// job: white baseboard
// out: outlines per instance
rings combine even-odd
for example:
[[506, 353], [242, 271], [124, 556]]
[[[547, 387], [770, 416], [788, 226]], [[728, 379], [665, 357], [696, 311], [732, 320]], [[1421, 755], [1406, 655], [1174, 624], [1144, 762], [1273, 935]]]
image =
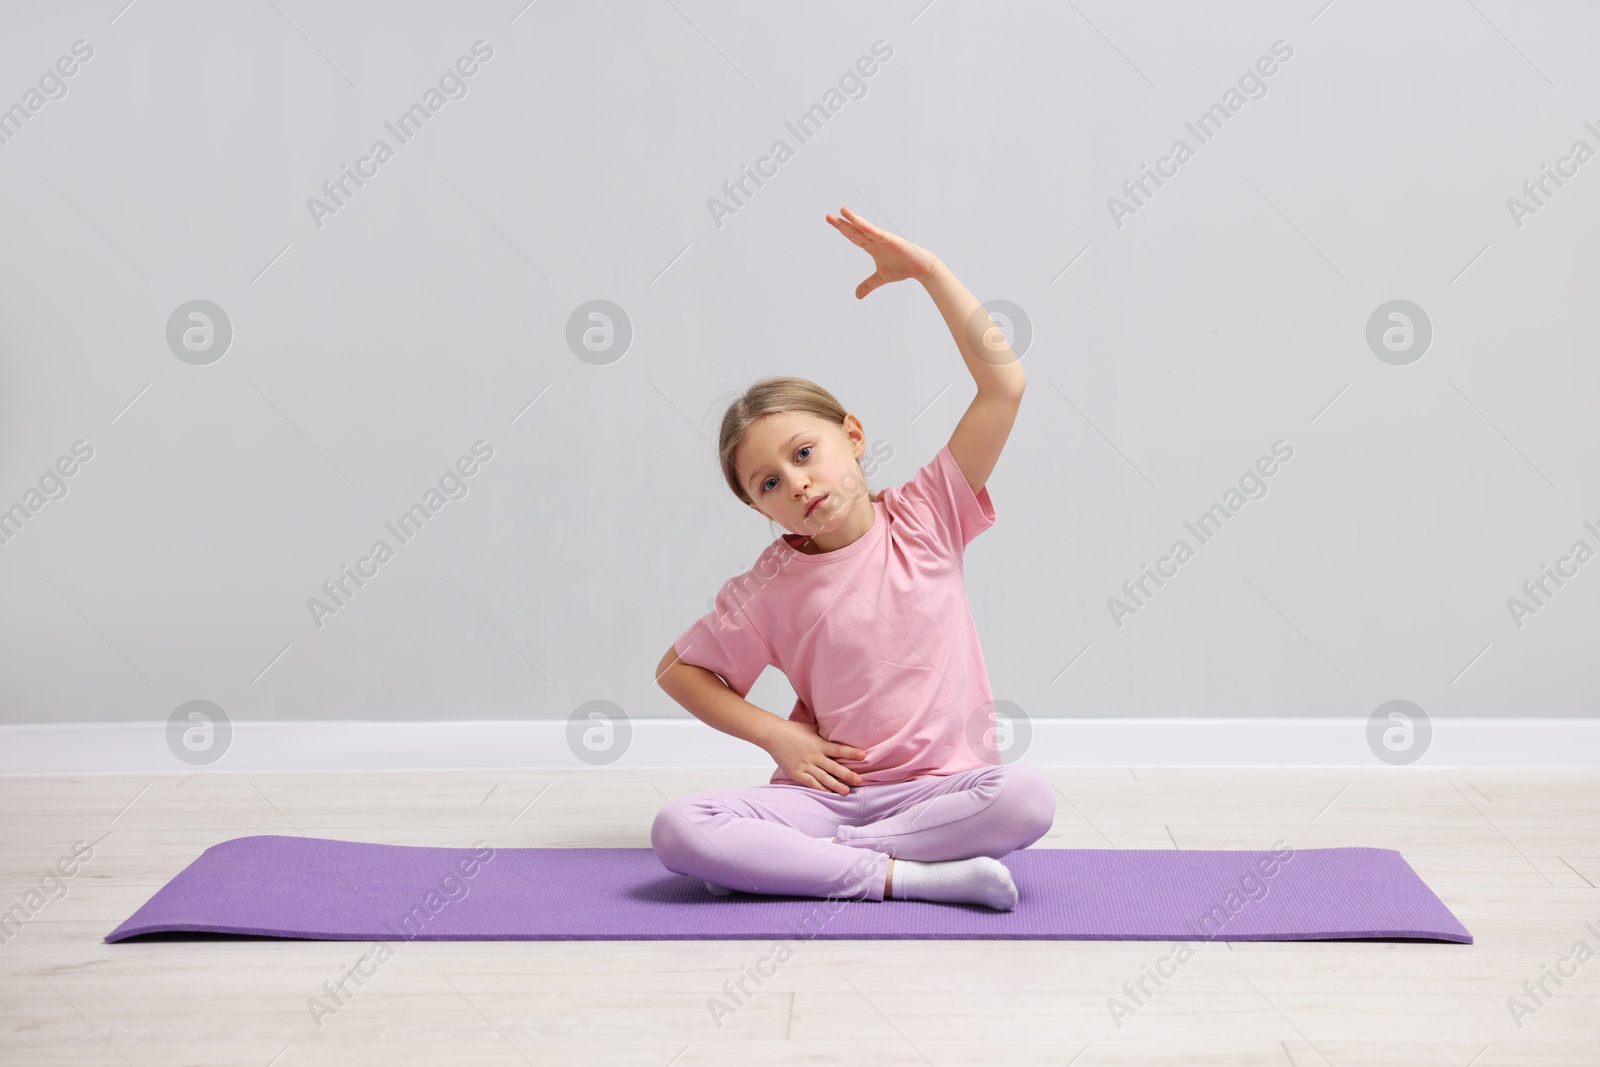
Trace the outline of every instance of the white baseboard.
[[[765, 752], [693, 719], [630, 719], [631, 739], [620, 759], [593, 765], [577, 758], [568, 746], [568, 723], [563, 720], [417, 722], [319, 721], [248, 721], [232, 723], [233, 735], [223, 756], [206, 765], [191, 765], [167, 748], [167, 722], [0, 725], [0, 775], [247, 772], [405, 769], [772, 768]], [[1018, 760], [1037, 766], [1122, 767], [1390, 767], [1367, 748], [1366, 719], [1151, 718], [1147, 719], [1031, 719], [1032, 738]], [[1600, 767], [1600, 719], [1507, 718], [1435, 719], [1428, 749], [1408, 767]]]

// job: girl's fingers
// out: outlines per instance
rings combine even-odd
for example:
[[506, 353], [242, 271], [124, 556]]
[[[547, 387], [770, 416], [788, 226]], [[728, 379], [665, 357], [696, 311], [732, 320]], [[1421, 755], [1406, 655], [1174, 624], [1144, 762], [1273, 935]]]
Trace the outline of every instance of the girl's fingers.
[[836, 220], [830, 217], [829, 221], [853, 243], [865, 250], [876, 259], [891, 254], [906, 255], [903, 239], [898, 242], [890, 235], [874, 228], [868, 229], [860, 228], [844, 220]]
[[835, 225], [849, 236], [864, 246], [873, 242], [881, 237], [883, 233], [872, 228], [868, 225], [859, 225], [854, 222], [844, 219], [835, 217]]
[[876, 237], [888, 237], [887, 233], [873, 224], [847, 208], [841, 210], [848, 212], [848, 218], [851, 224], [855, 226], [864, 233]]
[[824, 770], [819, 769], [812, 772], [818, 779], [824, 783], [823, 787], [825, 790], [844, 793], [843, 783], [841, 783]]
[[860, 775], [856, 772], [839, 764], [829, 758], [825, 764], [825, 769], [836, 778], [850, 784], [859, 784]]
[[897, 248], [895, 236], [883, 231], [845, 206], [841, 211], [848, 218], [840, 219], [844, 226], [848, 226], [853, 233], [843, 230], [854, 240], [857, 234], [863, 239], [856, 242], [870, 251], [875, 247], [886, 246], [890, 248]]
[[839, 219], [828, 220], [845, 236], [854, 243], [861, 247], [866, 248], [868, 244], [868, 238], [864, 233], [847, 222]]

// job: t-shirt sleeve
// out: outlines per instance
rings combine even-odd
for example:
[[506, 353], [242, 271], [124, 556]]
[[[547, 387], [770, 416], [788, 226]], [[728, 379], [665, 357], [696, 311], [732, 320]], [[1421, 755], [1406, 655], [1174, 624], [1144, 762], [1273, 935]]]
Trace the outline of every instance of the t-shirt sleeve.
[[767, 665], [776, 666], [776, 659], [763, 636], [756, 628], [751, 615], [748, 595], [741, 596], [738, 578], [727, 581], [717, 594], [714, 610], [701, 617], [675, 640], [674, 648], [682, 662], [712, 671], [722, 677], [736, 694], [744, 698]]
[[987, 484], [976, 495], [946, 445], [906, 483], [894, 491], [901, 513], [899, 518], [917, 529], [923, 538], [945, 555], [960, 557], [968, 543], [995, 523], [995, 515]]

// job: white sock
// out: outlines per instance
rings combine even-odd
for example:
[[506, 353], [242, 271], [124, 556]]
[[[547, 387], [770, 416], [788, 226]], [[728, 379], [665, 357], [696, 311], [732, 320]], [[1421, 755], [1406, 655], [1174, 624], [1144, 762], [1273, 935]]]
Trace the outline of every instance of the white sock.
[[[713, 895], [724, 896], [731, 895], [731, 890], [708, 881], [703, 883]], [[834, 838], [830, 837], [816, 839], [830, 843], [836, 843]]]
[[996, 859], [985, 855], [968, 859], [937, 862], [924, 862], [895, 859], [892, 867], [890, 898], [981, 904], [997, 910], [1008, 911], [1016, 905], [1018, 894], [1009, 869]]

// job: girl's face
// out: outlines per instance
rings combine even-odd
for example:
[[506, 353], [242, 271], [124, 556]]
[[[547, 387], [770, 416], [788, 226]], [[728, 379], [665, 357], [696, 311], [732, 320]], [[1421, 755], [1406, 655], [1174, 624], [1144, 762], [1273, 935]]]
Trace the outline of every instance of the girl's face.
[[803, 412], [776, 412], [756, 419], [735, 454], [735, 466], [753, 503], [749, 506], [798, 535], [814, 538], [826, 531], [856, 531], [872, 524], [862, 508], [871, 506], [858, 462], [865, 449], [864, 428], [854, 415], [846, 415], [843, 425]]

